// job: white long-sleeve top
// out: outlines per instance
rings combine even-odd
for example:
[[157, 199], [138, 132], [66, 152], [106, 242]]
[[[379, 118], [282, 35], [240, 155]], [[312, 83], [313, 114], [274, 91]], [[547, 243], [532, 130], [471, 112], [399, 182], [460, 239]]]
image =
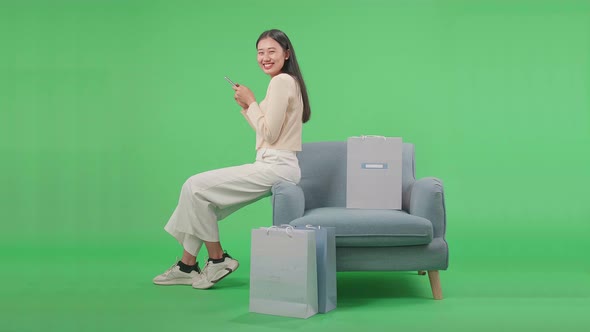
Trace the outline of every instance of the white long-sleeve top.
[[248, 109], [243, 109], [242, 113], [251, 126], [256, 132], [256, 149], [265, 148], [282, 150], [301, 151], [302, 137], [302, 123], [303, 103], [301, 94], [297, 80], [288, 74], [282, 73], [272, 78], [269, 84], [265, 98], [260, 103], [254, 102], [249, 105]]

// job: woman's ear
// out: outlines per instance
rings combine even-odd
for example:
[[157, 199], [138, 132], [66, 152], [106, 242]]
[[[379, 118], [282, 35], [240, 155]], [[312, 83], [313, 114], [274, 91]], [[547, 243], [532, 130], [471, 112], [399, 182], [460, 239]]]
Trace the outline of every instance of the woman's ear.
[[290, 51], [288, 50], [286, 50], [285, 55], [285, 60], [288, 60], [290, 57]]

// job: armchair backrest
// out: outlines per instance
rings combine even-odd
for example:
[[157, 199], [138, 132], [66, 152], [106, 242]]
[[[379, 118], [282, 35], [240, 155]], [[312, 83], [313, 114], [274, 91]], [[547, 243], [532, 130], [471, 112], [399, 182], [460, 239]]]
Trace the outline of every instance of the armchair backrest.
[[[302, 151], [298, 153], [298, 157], [301, 170], [301, 180], [299, 184], [305, 195], [305, 210], [323, 207], [346, 207], [347, 152], [347, 141], [339, 142], [316, 142], [303, 144]], [[410, 143], [403, 143], [402, 162], [402, 209], [408, 211], [409, 207], [411, 186], [415, 180], [414, 149], [414, 145]]]

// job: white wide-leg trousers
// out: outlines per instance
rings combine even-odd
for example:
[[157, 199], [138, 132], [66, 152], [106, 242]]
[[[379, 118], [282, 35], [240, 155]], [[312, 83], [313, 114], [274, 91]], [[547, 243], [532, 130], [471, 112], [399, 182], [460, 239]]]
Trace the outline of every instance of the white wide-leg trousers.
[[196, 257], [204, 241], [211, 242], [219, 242], [218, 221], [250, 203], [268, 195], [273, 184], [280, 180], [284, 180], [296, 183], [300, 182], [300, 171], [296, 154], [292, 151], [267, 149], [262, 148], [257, 151], [256, 159], [254, 163], [208, 171], [190, 177], [182, 187], [178, 204], [171, 217], [165, 227], [166, 231], [176, 238], [186, 251]]

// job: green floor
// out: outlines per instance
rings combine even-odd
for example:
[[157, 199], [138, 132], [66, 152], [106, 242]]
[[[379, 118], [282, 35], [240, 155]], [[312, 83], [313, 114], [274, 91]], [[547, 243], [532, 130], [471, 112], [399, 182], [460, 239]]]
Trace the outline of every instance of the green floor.
[[[2, 260], [6, 262], [0, 307], [0, 331], [165, 331], [184, 327], [192, 331], [209, 328], [219, 331], [277, 331], [281, 330], [324, 331], [375, 329], [424, 331], [428, 330], [449, 331], [477, 330], [482, 331], [587, 331], [590, 324], [590, 270], [587, 263], [571, 256], [552, 266], [545, 268], [534, 260], [520, 261], [514, 257], [504, 260], [487, 257], [479, 259], [459, 253], [452, 256], [450, 270], [440, 273], [445, 300], [432, 300], [427, 276], [420, 276], [413, 272], [343, 272], [338, 274], [338, 308], [327, 314], [319, 314], [306, 320], [248, 313], [249, 277], [249, 264], [246, 244], [233, 248], [234, 256], [239, 256], [241, 263], [239, 270], [212, 289], [203, 291], [193, 289], [189, 286], [154, 286], [150, 279], [173, 263], [174, 244], [159, 237], [153, 239], [160, 247], [148, 247], [144, 241], [135, 240], [125, 242], [105, 238], [100, 241], [74, 242], [61, 239], [58, 244], [41, 243], [34, 246], [3, 241]], [[584, 267], [575, 269], [576, 261]], [[33, 263], [37, 256], [39, 263]]]

